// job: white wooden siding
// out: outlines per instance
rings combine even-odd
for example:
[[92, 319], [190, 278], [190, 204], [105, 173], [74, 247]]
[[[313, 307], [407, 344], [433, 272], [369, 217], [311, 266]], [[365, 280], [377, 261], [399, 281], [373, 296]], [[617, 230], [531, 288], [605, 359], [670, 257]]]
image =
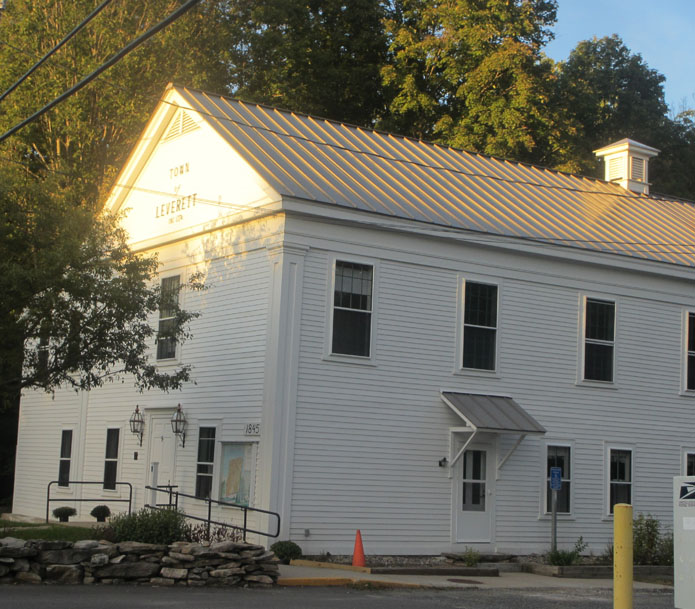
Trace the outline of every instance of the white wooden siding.
[[[312, 248], [306, 257], [298, 392], [291, 535], [308, 552], [351, 552], [356, 528], [360, 529], [371, 553], [424, 553], [451, 548], [451, 480], [436, 462], [448, 453], [448, 428], [461, 424], [439, 399], [440, 389], [510, 395], [547, 428], [547, 439], [574, 440], [572, 516], [561, 520], [558, 533], [561, 546], [571, 547], [581, 534], [596, 552], [602, 551], [611, 536], [612, 522], [607, 516], [605, 443], [633, 445], [633, 499], [636, 512], [649, 512], [668, 523], [671, 516], [670, 477], [680, 472], [680, 447], [688, 442], [688, 431], [695, 422], [692, 399], [679, 395], [681, 359], [681, 307], [689, 298], [688, 284], [602, 269], [591, 269], [521, 256], [509, 257], [493, 252], [472, 262], [467, 248], [456, 249], [410, 238], [407, 242], [365, 230], [317, 231], [304, 226], [296, 232], [322, 235], [324, 239], [307, 239]], [[375, 256], [375, 243], [379, 243], [378, 311], [375, 332], [375, 366], [340, 363], [323, 359], [325, 316], [331, 312], [327, 298], [331, 256]], [[500, 472], [496, 487], [495, 549], [518, 552], [545, 551], [549, 544], [549, 521], [542, 511], [545, 457], [543, 438], [527, 438]], [[457, 278], [461, 275], [500, 283], [498, 374], [456, 373], [456, 328]], [[616, 382], [604, 388], [577, 382], [580, 297], [589, 290], [617, 298]], [[516, 438], [499, 439], [498, 460]]]

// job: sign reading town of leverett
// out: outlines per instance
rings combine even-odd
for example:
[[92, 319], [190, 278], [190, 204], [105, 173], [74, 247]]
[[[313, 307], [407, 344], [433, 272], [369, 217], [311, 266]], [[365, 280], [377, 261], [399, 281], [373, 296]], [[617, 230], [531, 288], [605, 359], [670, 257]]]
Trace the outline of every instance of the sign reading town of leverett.
[[117, 199], [116, 209], [127, 211], [124, 225], [134, 245], [140, 242], [151, 242], [159, 237], [195, 233], [218, 227], [221, 220], [242, 210], [251, 210], [261, 202], [267, 201], [269, 194], [275, 199], [269, 188], [236, 152], [193, 111], [169, 106], [168, 112], [171, 116], [163, 129], [144, 138], [140, 145], [143, 153], [137, 167], [126, 174], [122, 174], [112, 196]]

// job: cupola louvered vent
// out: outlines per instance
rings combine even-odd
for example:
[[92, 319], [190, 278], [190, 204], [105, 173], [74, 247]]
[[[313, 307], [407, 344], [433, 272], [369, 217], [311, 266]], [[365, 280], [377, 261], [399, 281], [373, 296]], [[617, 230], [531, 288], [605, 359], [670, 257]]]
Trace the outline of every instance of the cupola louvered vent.
[[611, 158], [608, 163], [608, 181], [619, 180], [624, 177], [624, 164], [625, 159], [621, 157], [616, 158]]
[[163, 141], [168, 141], [197, 129], [198, 125], [190, 114], [183, 110], [180, 110], [172, 120], [164, 137], [163, 136]]
[[645, 179], [645, 160], [641, 158], [632, 157], [632, 164], [631, 179], [643, 182]]
[[627, 138], [594, 151], [597, 156], [604, 159], [605, 165], [605, 181], [616, 183], [628, 190], [639, 193], [649, 194], [648, 172], [648, 161], [659, 154], [659, 150]]

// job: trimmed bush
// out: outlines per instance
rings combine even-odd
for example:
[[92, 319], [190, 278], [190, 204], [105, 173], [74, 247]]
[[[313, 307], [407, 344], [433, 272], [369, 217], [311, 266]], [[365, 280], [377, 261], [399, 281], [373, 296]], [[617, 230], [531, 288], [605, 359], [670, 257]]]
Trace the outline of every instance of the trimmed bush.
[[294, 542], [288, 540], [274, 543], [270, 548], [275, 554], [283, 563], [288, 564], [290, 560], [302, 558], [302, 549]]
[[176, 541], [186, 540], [187, 527], [184, 515], [173, 509], [154, 510], [149, 508], [144, 508], [130, 515], [119, 514], [110, 519], [109, 526], [110, 533], [106, 537], [116, 542], [125, 541], [132, 541], [157, 544], [170, 544]]
[[52, 513], [60, 522], [68, 522], [69, 517], [76, 515], [76, 509], [72, 507], [66, 506], [60, 506], [62, 507], [55, 508]]
[[98, 505], [91, 510], [90, 515], [95, 518], [99, 522], [105, 522], [106, 518], [108, 518], [111, 514], [109, 507], [105, 505]]

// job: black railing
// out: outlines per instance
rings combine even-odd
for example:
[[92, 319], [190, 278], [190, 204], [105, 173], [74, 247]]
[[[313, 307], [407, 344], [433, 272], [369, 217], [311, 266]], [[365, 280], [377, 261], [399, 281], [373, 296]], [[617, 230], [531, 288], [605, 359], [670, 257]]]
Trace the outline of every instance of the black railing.
[[[93, 498], [82, 498], [56, 497], [51, 497], [51, 489], [52, 485], [60, 483], [62, 481], [57, 480], [48, 482], [46, 500], [46, 522], [49, 522], [49, 510], [51, 502], [60, 502], [64, 503], [75, 502], [97, 502], [108, 503], [121, 502], [128, 503], [128, 514], [131, 514], [132, 504], [132, 499], [133, 491], [132, 484], [128, 482], [115, 482], [115, 486], [122, 485], [128, 487], [129, 494], [127, 499], [117, 498], [105, 497]], [[104, 485], [103, 481], [68, 481], [66, 485], [61, 485], [60, 489], [72, 485]]]
[[[214, 525], [241, 531], [245, 542], [248, 532], [268, 537], [277, 538], [280, 533], [280, 515], [275, 512], [228, 502], [199, 497], [173, 490], [177, 486], [167, 485], [162, 485], [157, 487], [147, 486], [145, 488], [156, 493], [162, 492], [168, 494], [169, 504], [160, 504], [155, 500], [154, 505], [147, 504], [144, 506], [153, 509], [175, 509], [181, 512], [186, 518], [206, 523], [206, 530], [208, 538], [210, 537], [210, 526]], [[243, 525], [233, 524], [212, 519], [212, 505], [235, 508], [243, 511]], [[248, 516], [249, 512], [265, 514], [275, 518], [275, 532], [260, 531], [248, 527]], [[205, 503], [207, 507], [207, 517], [194, 516], [179, 509], [179, 498], [186, 498]]]

